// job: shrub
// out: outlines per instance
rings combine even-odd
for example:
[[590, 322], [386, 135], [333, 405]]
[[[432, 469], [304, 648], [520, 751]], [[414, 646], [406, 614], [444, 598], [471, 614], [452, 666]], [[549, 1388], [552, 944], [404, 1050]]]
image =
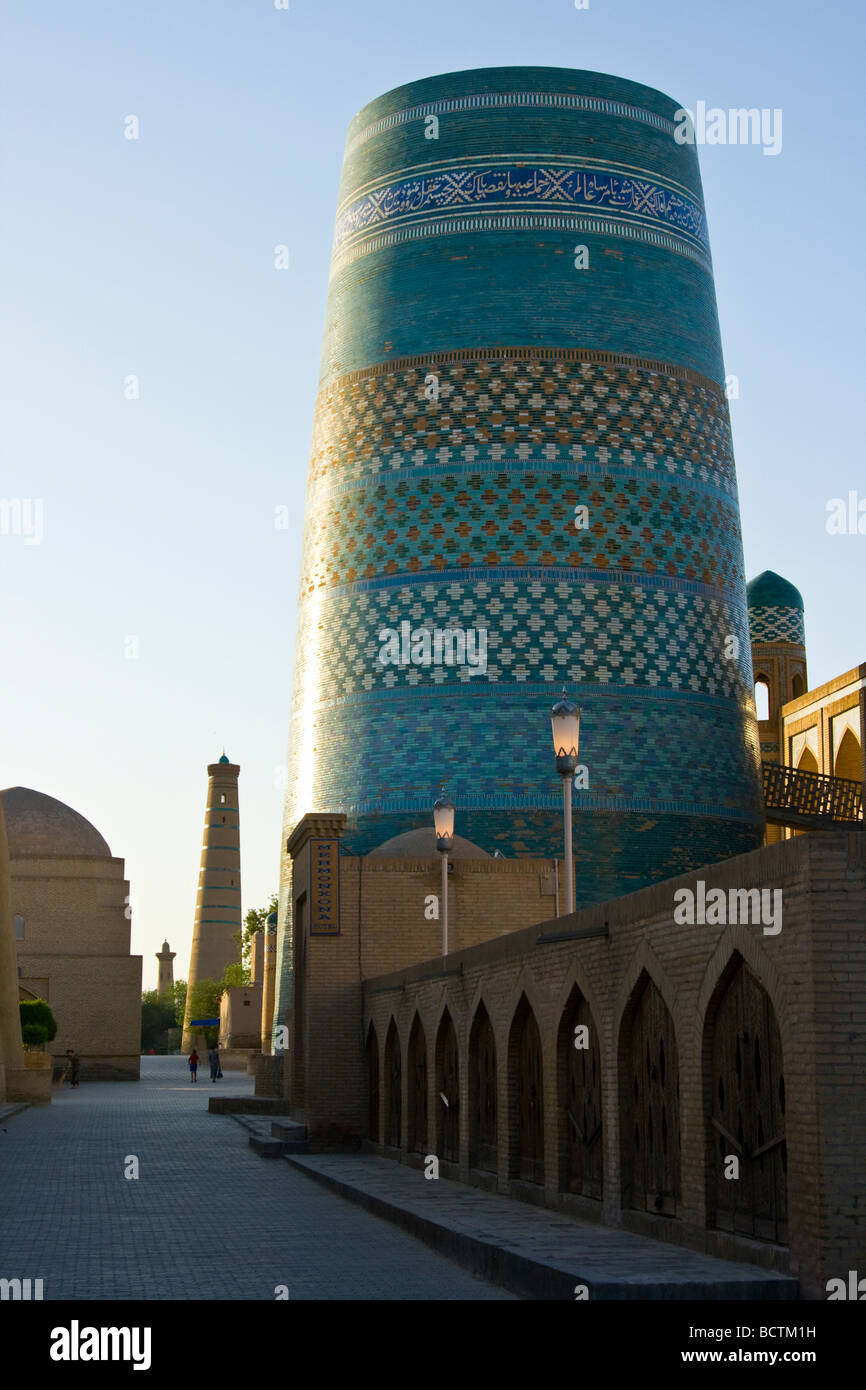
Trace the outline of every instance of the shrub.
[[[40, 1043], [50, 1042], [55, 1038], [57, 1031], [57, 1024], [49, 1004], [43, 999], [19, 1001], [19, 1010], [22, 1029], [22, 1037], [25, 1042]], [[28, 1039], [27, 1032], [35, 1026], [43, 1030], [44, 1036], [37, 1039]]]
[[38, 1047], [43, 1046], [48, 1039], [48, 1030], [44, 1025], [37, 1023], [27, 1023], [22, 1026], [22, 1040], [25, 1045], [31, 1047]]

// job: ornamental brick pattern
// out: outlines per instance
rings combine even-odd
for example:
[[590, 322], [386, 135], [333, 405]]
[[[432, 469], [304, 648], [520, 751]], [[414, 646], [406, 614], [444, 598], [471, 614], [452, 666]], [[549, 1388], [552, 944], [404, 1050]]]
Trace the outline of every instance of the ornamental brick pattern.
[[[598, 74], [555, 69], [511, 68], [444, 75], [397, 89], [364, 108], [350, 127], [339, 198], [306, 503], [284, 839], [307, 811], [347, 813], [346, 846], [356, 854], [429, 819], [432, 800], [445, 778], [464, 833], [490, 851], [554, 856], [561, 848], [560, 796], [549, 747], [549, 710], [564, 681], [584, 710], [581, 757], [589, 769], [589, 788], [575, 793], [581, 902], [596, 901], [759, 844], [763, 829], [738, 501], [712, 274], [696, 151], [673, 140], [675, 102], [650, 88]], [[382, 660], [382, 632], [407, 622], [413, 630], [457, 629], [485, 634], [486, 668]], [[290, 862], [283, 858], [276, 1017], [289, 1000]], [[576, 268], [576, 245], [586, 246], [590, 268]]]

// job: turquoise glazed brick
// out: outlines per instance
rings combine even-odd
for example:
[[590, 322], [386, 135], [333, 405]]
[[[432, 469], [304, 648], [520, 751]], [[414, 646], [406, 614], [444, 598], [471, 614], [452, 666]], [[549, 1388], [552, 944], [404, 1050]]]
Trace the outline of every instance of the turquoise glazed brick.
[[[574, 791], [578, 901], [598, 901], [759, 845], [763, 818], [739, 510], [707, 227], [696, 149], [674, 141], [676, 101], [645, 86], [597, 73], [526, 66], [447, 74], [397, 88], [365, 107], [350, 124], [339, 195], [306, 505], [285, 833], [308, 811], [345, 811], [347, 852], [365, 853], [393, 835], [431, 822], [431, 805], [444, 779], [457, 807], [457, 830], [492, 853], [561, 856], [561, 790], [554, 768], [548, 711], [564, 685], [583, 707], [580, 751], [589, 785]], [[395, 658], [387, 633], [484, 633], [484, 667]], [[287, 891], [283, 890], [278, 1009], [288, 1000]], [[577, 247], [588, 249], [588, 269], [576, 268]]]

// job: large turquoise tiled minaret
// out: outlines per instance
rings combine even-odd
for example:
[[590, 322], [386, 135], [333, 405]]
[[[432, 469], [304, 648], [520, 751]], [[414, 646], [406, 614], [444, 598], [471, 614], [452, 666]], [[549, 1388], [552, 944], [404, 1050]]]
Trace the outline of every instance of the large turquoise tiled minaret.
[[[590, 786], [574, 792], [578, 901], [597, 900], [761, 844], [762, 810], [739, 510], [711, 261], [696, 149], [675, 139], [677, 102], [651, 88], [603, 74], [552, 68], [509, 67], [446, 74], [395, 89], [363, 109], [350, 125], [339, 198], [307, 495], [285, 832], [308, 810], [347, 812], [346, 847], [361, 854], [406, 829], [431, 823], [431, 805], [443, 781], [457, 808], [457, 831], [492, 852], [554, 856], [561, 853], [561, 799], [548, 714], [564, 683], [583, 708], [581, 751]], [[486, 641], [486, 667], [405, 660], [413, 648], [382, 637], [453, 628]]]

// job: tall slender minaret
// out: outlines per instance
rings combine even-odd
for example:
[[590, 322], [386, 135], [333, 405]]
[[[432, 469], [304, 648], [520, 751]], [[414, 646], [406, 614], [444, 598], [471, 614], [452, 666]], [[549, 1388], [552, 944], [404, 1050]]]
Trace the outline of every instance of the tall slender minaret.
[[188, 977], [187, 1007], [185, 1016], [182, 1046], [184, 1050], [193, 1045], [196, 1035], [189, 1025], [192, 988], [201, 979], [220, 979], [228, 965], [240, 960], [240, 949], [236, 935], [241, 929], [241, 896], [238, 783], [240, 767], [231, 763], [224, 752], [218, 762], [208, 766], [209, 783], [194, 927]]
[[162, 951], [155, 954], [159, 964], [157, 992], [158, 996], [167, 995], [171, 993], [174, 984], [173, 963], [176, 953], [170, 951], [169, 944], [167, 940], [163, 941]]

